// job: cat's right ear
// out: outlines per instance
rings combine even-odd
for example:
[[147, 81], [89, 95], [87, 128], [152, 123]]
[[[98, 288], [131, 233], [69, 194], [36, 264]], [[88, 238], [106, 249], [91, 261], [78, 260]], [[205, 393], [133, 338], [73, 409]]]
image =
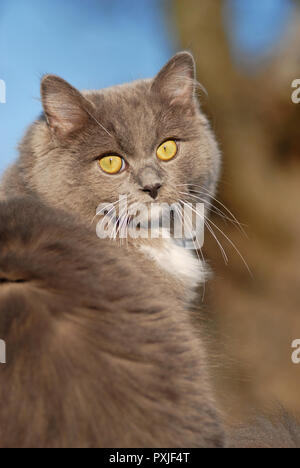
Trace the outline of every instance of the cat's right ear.
[[152, 91], [158, 93], [162, 96], [168, 99], [170, 104], [177, 104], [183, 106], [189, 106], [195, 104], [195, 94], [196, 72], [195, 62], [192, 55], [188, 52], [184, 51], [178, 53], [165, 65], [154, 79], [151, 88]]
[[41, 82], [41, 97], [45, 115], [49, 126], [53, 134], [61, 140], [65, 139], [77, 132], [83, 129], [88, 122], [93, 110], [91, 103], [85, 99], [83, 95], [76, 89], [60, 77], [53, 75], [45, 75]]

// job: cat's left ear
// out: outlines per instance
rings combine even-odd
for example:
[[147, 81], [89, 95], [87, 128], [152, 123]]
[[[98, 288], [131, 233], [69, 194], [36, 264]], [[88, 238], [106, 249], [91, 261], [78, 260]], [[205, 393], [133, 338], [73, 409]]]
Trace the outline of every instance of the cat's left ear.
[[187, 105], [191, 104], [195, 102], [195, 94], [196, 72], [195, 62], [193, 56], [188, 52], [180, 52], [175, 55], [162, 69], [154, 79], [151, 89], [152, 91], [160, 94], [169, 100], [170, 104]]

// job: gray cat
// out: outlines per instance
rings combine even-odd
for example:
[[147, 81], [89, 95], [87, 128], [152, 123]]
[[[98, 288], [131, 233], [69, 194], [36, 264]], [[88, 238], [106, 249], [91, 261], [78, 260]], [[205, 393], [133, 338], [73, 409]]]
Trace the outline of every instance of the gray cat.
[[195, 65], [190, 53], [179, 53], [154, 78], [99, 91], [79, 92], [59, 77], [46, 75], [40, 83], [44, 115], [31, 126], [21, 144], [19, 160], [6, 172], [1, 186], [0, 225], [0, 336], [7, 344], [7, 364], [0, 367], [0, 441], [1, 446], [42, 447], [221, 447], [224, 443], [223, 431], [206, 372], [205, 355], [201, 339], [192, 327], [186, 305], [197, 283], [205, 280], [205, 268], [192, 253], [169, 239], [129, 239], [123, 247], [113, 241], [97, 239], [92, 221], [100, 202], [116, 202], [120, 195], [128, 195], [128, 201], [145, 204], [163, 202], [169, 204], [178, 201], [180, 189], [188, 194], [189, 187], [201, 183], [213, 193], [219, 170], [219, 151], [206, 119], [201, 113], [195, 95]]
[[0, 338], [6, 341], [7, 364], [0, 366], [0, 446], [5, 447], [223, 447], [225, 443], [224, 431], [207, 374], [205, 353], [200, 333], [194, 329], [187, 304], [194, 297], [195, 287], [206, 280], [206, 267], [195, 255], [172, 238], [126, 239], [126, 244], [96, 237], [94, 217], [100, 202], [116, 204], [120, 195], [126, 195], [130, 204], [191, 203], [202, 186], [202, 200], [208, 201], [214, 193], [219, 173], [220, 155], [215, 139], [196, 99], [195, 65], [191, 54], [184, 52], [174, 56], [155, 78], [97, 91], [79, 92], [61, 78], [47, 74], [42, 80], [41, 91], [44, 113], [29, 129], [20, 146], [20, 158], [4, 175], [0, 192]]

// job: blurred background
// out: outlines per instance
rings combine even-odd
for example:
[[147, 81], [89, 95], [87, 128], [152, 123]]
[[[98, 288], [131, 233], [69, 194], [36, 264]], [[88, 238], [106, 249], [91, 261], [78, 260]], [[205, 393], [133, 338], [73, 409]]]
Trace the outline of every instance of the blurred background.
[[[181, 49], [191, 50], [196, 58], [199, 81], [207, 91], [199, 96], [203, 109], [208, 115], [223, 152], [223, 172], [215, 205], [229, 215], [223, 205], [233, 212], [246, 231], [245, 237], [235, 224], [214, 214], [213, 221], [224, 234], [214, 228], [227, 253], [230, 262], [225, 265], [215, 240], [206, 234], [205, 253], [216, 275], [206, 290], [204, 305], [199, 303], [201, 322], [207, 328], [209, 353], [216, 389], [220, 403], [230, 417], [241, 419], [254, 407], [272, 410], [274, 402], [279, 402], [292, 412], [300, 414], [300, 366], [291, 363], [292, 341], [300, 337], [300, 139], [299, 134], [300, 106], [291, 101], [292, 81], [300, 77], [300, 2], [295, 0], [65, 0], [0, 0], [0, 79], [5, 80], [7, 88], [6, 104], [0, 104], [0, 174], [16, 156], [16, 145], [26, 127], [41, 111], [39, 99], [39, 80], [43, 73], [57, 73], [79, 88], [99, 88], [135, 79], [153, 76], [172, 54]], [[251, 276], [234, 248], [232, 242], [245, 258], [252, 272]]]

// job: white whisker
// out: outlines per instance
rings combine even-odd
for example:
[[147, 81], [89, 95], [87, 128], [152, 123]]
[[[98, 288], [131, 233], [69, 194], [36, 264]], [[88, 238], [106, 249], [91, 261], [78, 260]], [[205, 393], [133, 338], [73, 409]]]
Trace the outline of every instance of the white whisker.
[[184, 205], [189, 207], [190, 208], [191, 208], [194, 213], [202, 218], [209, 231], [216, 241], [222, 254], [224, 261], [227, 266], [228, 263], [228, 258], [226, 254], [225, 250], [211, 227], [212, 226], [207, 225], [206, 220], [205, 222], [205, 217], [192, 207], [186, 203], [184, 201], [180, 200]]
[[[214, 235], [215, 239], [217, 240], [217, 239], [210, 225], [211, 224], [215, 227], [230, 244], [234, 249], [244, 264], [251, 277], [253, 277], [252, 273], [246, 261], [232, 240], [212, 221], [207, 218], [206, 217], [205, 223], [210, 232]], [[219, 241], [218, 240], [218, 245], [222, 247], [222, 249], [225, 254], [228, 263], [228, 258], [224, 250]], [[198, 213], [193, 207], [192, 209], [197, 215], [202, 217], [201, 213]]]
[[[206, 191], [206, 193], [201, 193], [205, 196], [208, 195], [209, 197], [225, 209], [227, 212], [233, 219], [240, 228], [240, 229], [245, 236], [248, 237], [247, 234], [243, 228], [241, 223], [238, 220], [234, 214], [221, 202], [215, 197], [214, 196], [207, 188], [200, 185], [195, 184], [191, 183], [192, 184], [182, 184], [189, 187], [197, 187], [201, 189]], [[191, 190], [196, 193], [200, 193], [202, 192], [195, 190]]]
[[[202, 268], [204, 267], [205, 261], [203, 253], [196, 236], [196, 240], [197, 241], [193, 240], [193, 244], [195, 248], [194, 250], [195, 250], [198, 260]], [[180, 206], [181, 211], [177, 205], [175, 205], [175, 209], [178, 214], [179, 214], [181, 220], [182, 226], [184, 221], [183, 218], [182, 211], [182, 207]], [[202, 286], [203, 284], [202, 302], [204, 302], [206, 288], [205, 281], [203, 281]], [[190, 228], [189, 233], [191, 239], [193, 236], [192, 222], [188, 219]], [[201, 259], [200, 259], [198, 251], [200, 250]]]
[[179, 194], [194, 198], [195, 199], [209, 206], [209, 210], [217, 215], [223, 219], [229, 222], [234, 225], [234, 227], [243, 233], [244, 233], [240, 225], [240, 223], [236, 222], [234, 219], [230, 218], [221, 210], [215, 206], [210, 202], [209, 201], [202, 198], [198, 195], [196, 195], [186, 192], [179, 192]]
[[239, 256], [244, 264], [251, 277], [253, 277], [252, 271], [251, 270], [243, 256], [238, 249], [234, 243], [215, 223], [214, 224], [211, 220], [207, 219], [207, 222], [211, 223], [225, 238], [231, 245]]
[[84, 109], [87, 113], [101, 128], [111, 137], [112, 137], [112, 134], [91, 114], [93, 113], [90, 113], [88, 109], [84, 108]]

